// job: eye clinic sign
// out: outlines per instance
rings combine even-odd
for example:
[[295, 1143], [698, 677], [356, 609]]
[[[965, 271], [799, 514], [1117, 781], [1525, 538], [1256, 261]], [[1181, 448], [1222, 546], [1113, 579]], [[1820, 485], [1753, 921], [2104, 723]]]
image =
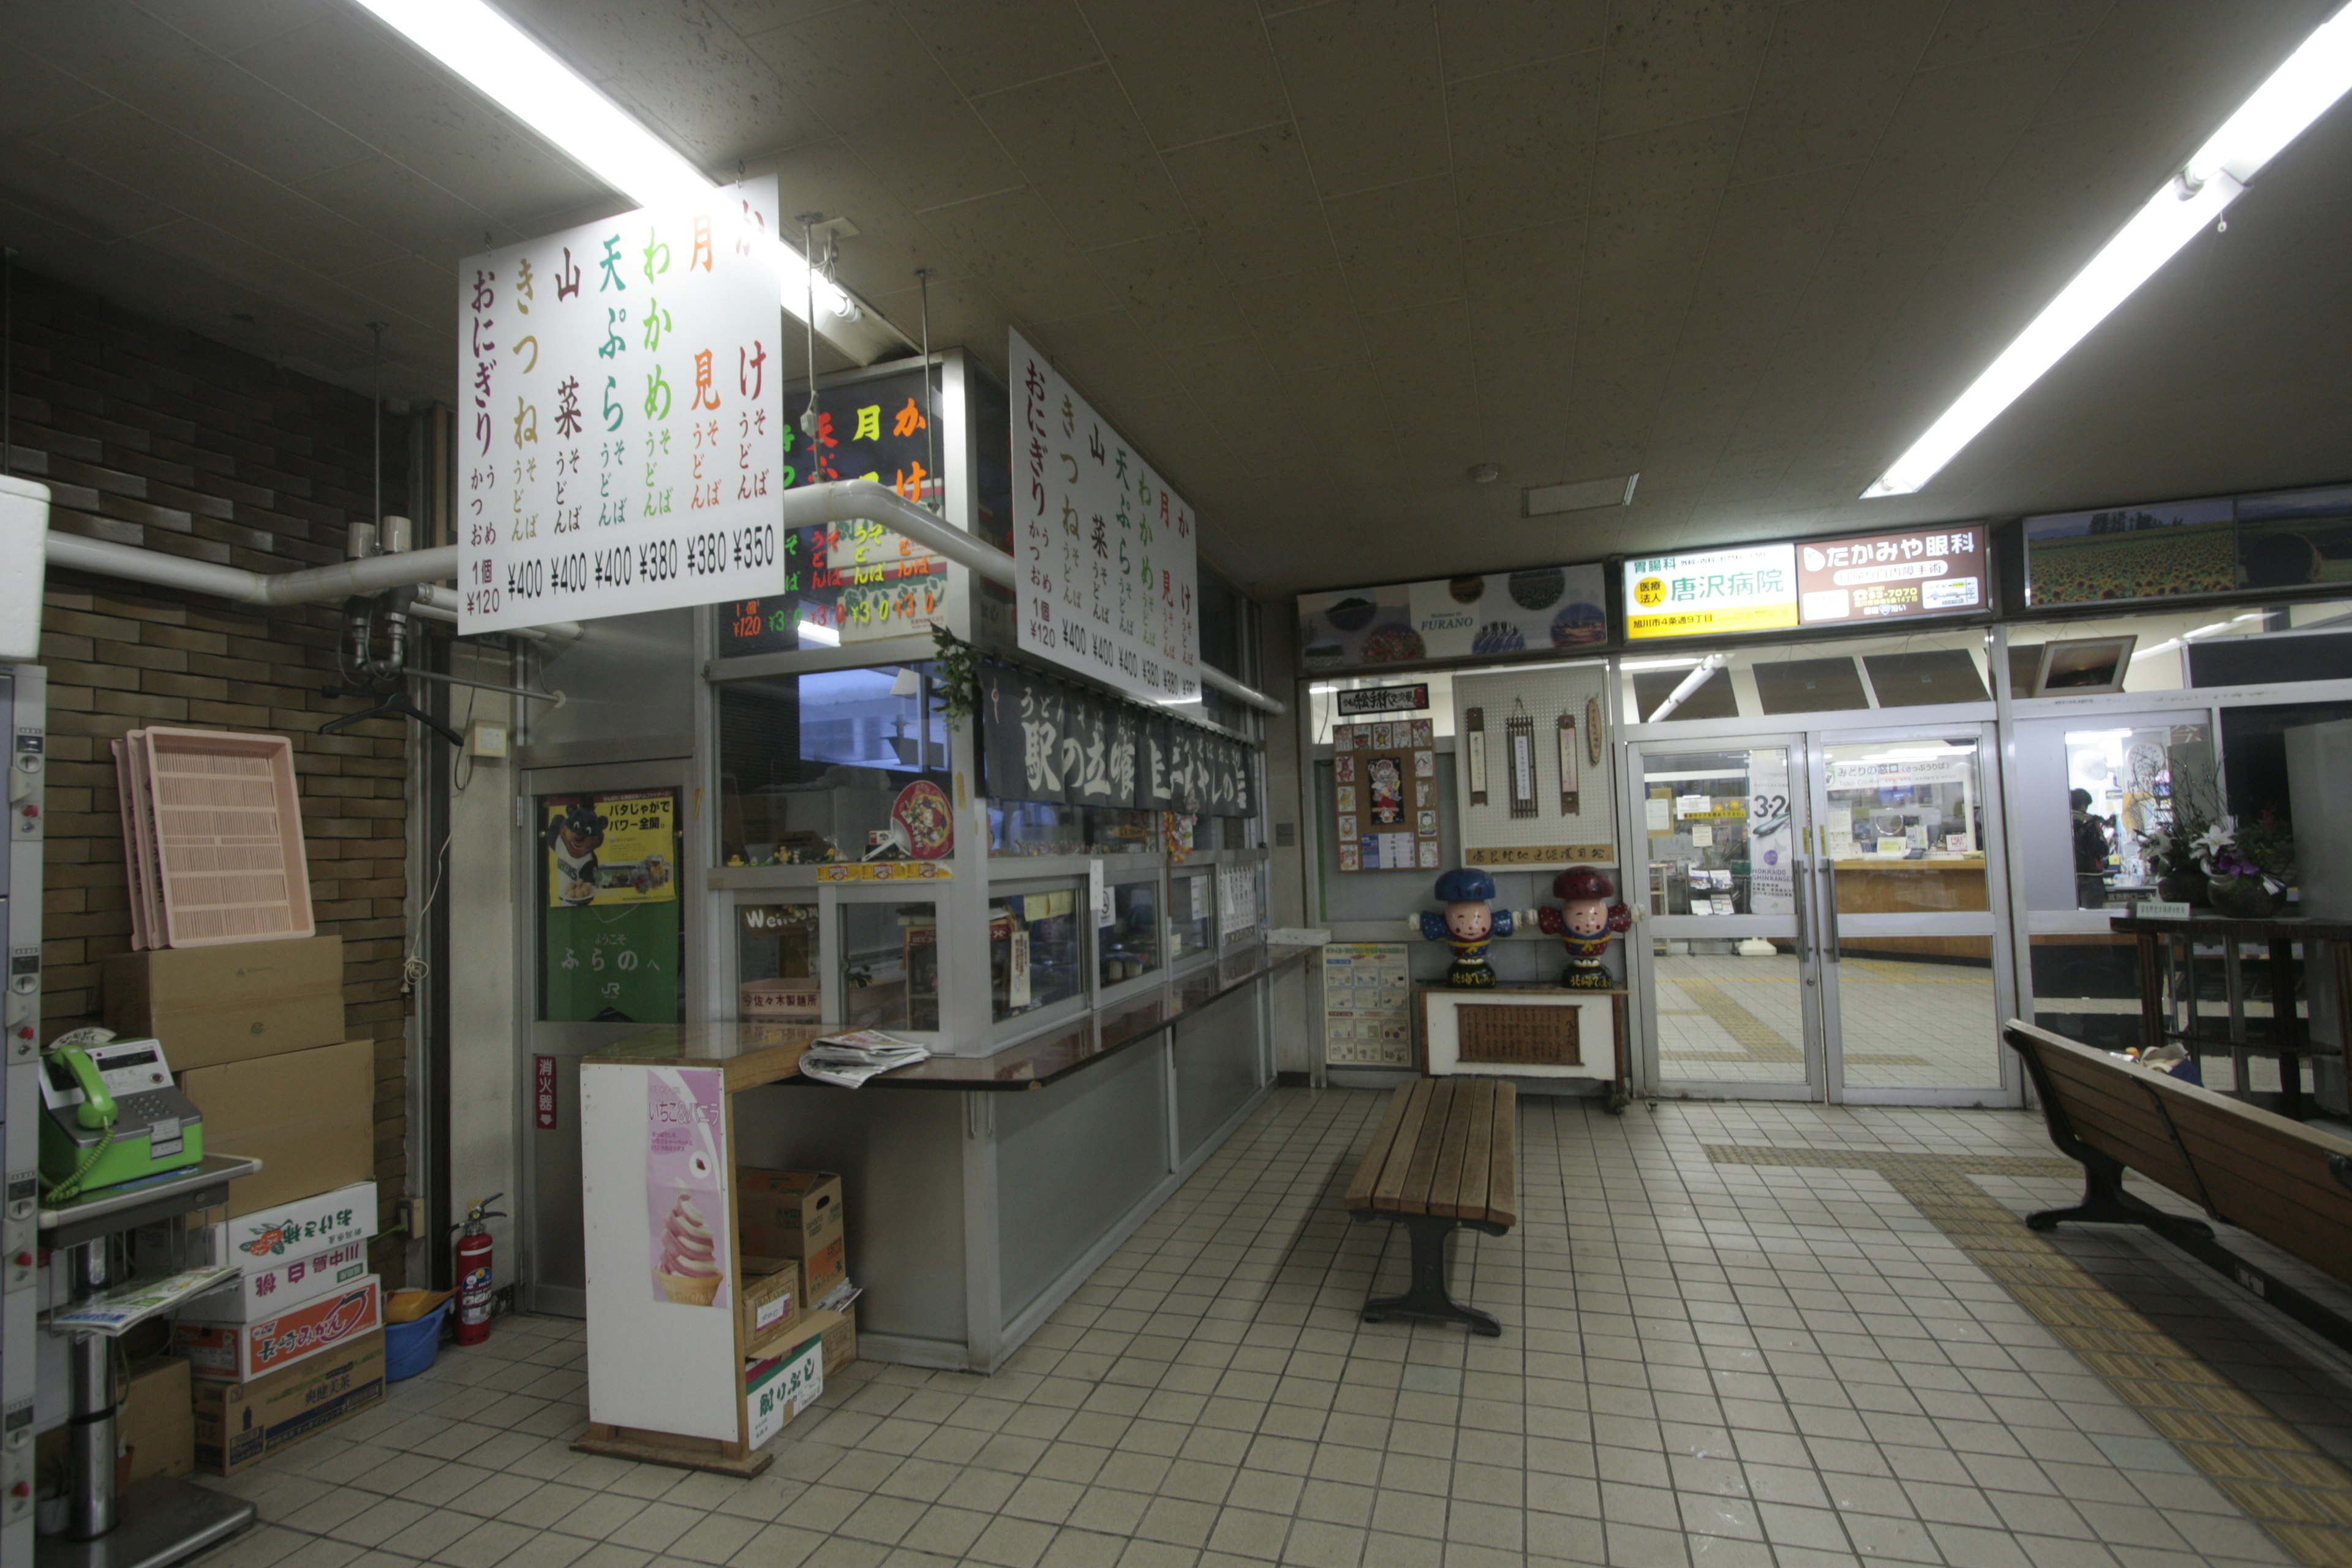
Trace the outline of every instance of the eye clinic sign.
[[1796, 547], [1801, 623], [1805, 626], [1979, 612], [1990, 605], [1985, 532], [1979, 525], [1943, 525], [1829, 540], [1799, 542]]

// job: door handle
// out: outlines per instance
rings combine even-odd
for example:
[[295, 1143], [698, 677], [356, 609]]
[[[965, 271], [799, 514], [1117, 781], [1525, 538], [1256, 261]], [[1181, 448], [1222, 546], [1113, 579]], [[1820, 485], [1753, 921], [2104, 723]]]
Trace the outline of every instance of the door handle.
[[1822, 893], [1822, 937], [1826, 963], [1834, 964], [1842, 961], [1838, 931], [1838, 910], [1834, 887], [1835, 867], [1833, 860], [1824, 865]]
[[1809, 863], [1803, 858], [1793, 858], [1791, 864], [1795, 939], [1795, 954], [1801, 966], [1809, 954], [1805, 888], [1809, 871]]

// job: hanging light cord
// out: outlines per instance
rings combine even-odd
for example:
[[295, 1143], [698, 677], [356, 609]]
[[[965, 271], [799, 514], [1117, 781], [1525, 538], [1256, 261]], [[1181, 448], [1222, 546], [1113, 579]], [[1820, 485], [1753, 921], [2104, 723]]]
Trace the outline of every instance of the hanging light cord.
[[806, 270], [806, 318], [808, 400], [800, 424], [810, 445], [811, 483], [819, 478], [824, 456], [815, 442], [820, 426], [815, 366], [814, 285], [816, 264], [814, 252], [813, 225], [818, 215], [802, 214], [799, 220], [803, 231], [803, 258]]

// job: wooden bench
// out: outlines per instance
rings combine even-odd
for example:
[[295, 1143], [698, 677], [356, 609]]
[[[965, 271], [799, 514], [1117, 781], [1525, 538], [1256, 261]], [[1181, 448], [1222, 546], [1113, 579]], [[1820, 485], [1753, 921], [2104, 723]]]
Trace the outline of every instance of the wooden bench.
[[2352, 1143], [2234, 1099], [2123, 1060], [2014, 1020], [2004, 1028], [2004, 1039], [2021, 1056], [2040, 1100], [2054, 1144], [2085, 1169], [2086, 1190], [2080, 1205], [2032, 1214], [2026, 1224], [2046, 1231], [2067, 1220], [2143, 1225], [2345, 1350], [2352, 1351], [2352, 1321], [2221, 1246], [2209, 1225], [2158, 1209], [2121, 1190], [2126, 1167], [2198, 1205], [2211, 1219], [2243, 1229], [2336, 1279], [2352, 1284]]
[[1446, 1237], [1459, 1226], [1503, 1236], [1517, 1219], [1515, 1086], [1494, 1079], [1423, 1079], [1398, 1088], [1346, 1194], [1346, 1206], [1358, 1221], [1385, 1217], [1406, 1227], [1412, 1248], [1412, 1286], [1403, 1295], [1367, 1300], [1362, 1320], [1378, 1323], [1392, 1314], [1467, 1323], [1478, 1334], [1498, 1337], [1502, 1330], [1495, 1317], [1454, 1300], [1446, 1289]]

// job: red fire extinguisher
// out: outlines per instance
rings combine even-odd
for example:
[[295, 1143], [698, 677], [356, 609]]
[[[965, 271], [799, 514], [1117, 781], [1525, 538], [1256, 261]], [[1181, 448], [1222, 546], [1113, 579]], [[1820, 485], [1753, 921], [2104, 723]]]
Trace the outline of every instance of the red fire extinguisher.
[[470, 1205], [456, 1249], [456, 1268], [458, 1283], [456, 1342], [462, 1345], [481, 1343], [488, 1337], [492, 1306], [492, 1240], [484, 1223], [492, 1217], [506, 1217], [503, 1212], [489, 1209], [487, 1205], [503, 1196], [501, 1193]]

